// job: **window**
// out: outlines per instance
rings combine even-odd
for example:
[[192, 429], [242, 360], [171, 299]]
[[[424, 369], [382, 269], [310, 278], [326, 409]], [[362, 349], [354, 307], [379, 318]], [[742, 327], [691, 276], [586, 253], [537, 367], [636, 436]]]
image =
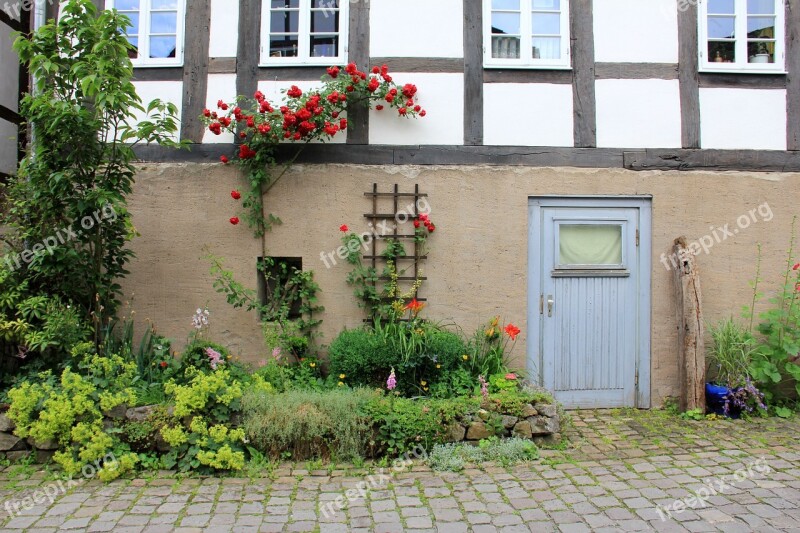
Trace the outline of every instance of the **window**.
[[131, 20], [132, 26], [128, 28], [126, 35], [129, 41], [136, 49], [130, 56], [134, 66], [181, 66], [183, 62], [183, 43], [185, 0], [113, 0], [106, 3], [109, 8], [114, 8]]
[[708, 71], [739, 72], [761, 72], [784, 73], [784, 42], [785, 37], [784, 14], [785, 9], [784, 0], [701, 0], [699, 23], [700, 47], [699, 53], [701, 70]]
[[347, 51], [347, 26], [348, 14], [347, 7], [350, 0], [263, 0], [261, 42], [261, 64], [270, 66], [277, 65], [326, 65], [346, 63]]
[[484, 65], [488, 67], [570, 69], [570, 49], [568, 0], [484, 0]]

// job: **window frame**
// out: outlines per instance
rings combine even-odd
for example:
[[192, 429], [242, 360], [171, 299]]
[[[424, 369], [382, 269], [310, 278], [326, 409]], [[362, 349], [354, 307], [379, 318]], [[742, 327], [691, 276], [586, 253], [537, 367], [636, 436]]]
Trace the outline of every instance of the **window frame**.
[[785, 0], [772, 0], [776, 3], [775, 16], [775, 57], [773, 63], [749, 63], [747, 53], [748, 40], [747, 35], [747, 0], [734, 0], [735, 20], [735, 35], [743, 35], [734, 39], [736, 58], [743, 58], [734, 63], [716, 63], [708, 56], [708, 6], [709, 0], [699, 0], [698, 7], [698, 46], [699, 72], [786, 74], [785, 58], [786, 44], [786, 23], [785, 19], [786, 5]]
[[[176, 54], [174, 58], [148, 58], [150, 50], [149, 34], [150, 22], [150, 15], [153, 11], [151, 7], [152, 0], [139, 0], [139, 32], [138, 36], [139, 42], [139, 57], [130, 59], [134, 67], [182, 67], [184, 63], [186, 4], [186, 0], [177, 0], [176, 47]], [[106, 9], [116, 9], [116, 0], [106, 0]], [[143, 40], [145, 44], [144, 51], [142, 46]]]
[[259, 66], [264, 67], [297, 66], [328, 66], [348, 63], [349, 45], [349, 5], [351, 0], [338, 0], [339, 5], [340, 22], [338, 32], [340, 45], [339, 56], [311, 57], [308, 40], [311, 34], [311, 10], [312, 0], [299, 0], [298, 40], [299, 44], [297, 57], [287, 57], [275, 58], [270, 56], [269, 52], [270, 48], [271, 0], [261, 0], [262, 4], [260, 27], [260, 53]]
[[[560, 59], [545, 59], [529, 57], [523, 57], [522, 52], [519, 59], [492, 58], [492, 0], [483, 0], [483, 36], [484, 68], [491, 69], [535, 69], [558, 70], [572, 70], [572, 65], [570, 31], [570, 0], [560, 0], [561, 4], [560, 34], [562, 55]], [[520, 0], [521, 15], [520, 36], [520, 50], [527, 50], [532, 55], [532, 40], [533, 36], [532, 25], [533, 0]]]

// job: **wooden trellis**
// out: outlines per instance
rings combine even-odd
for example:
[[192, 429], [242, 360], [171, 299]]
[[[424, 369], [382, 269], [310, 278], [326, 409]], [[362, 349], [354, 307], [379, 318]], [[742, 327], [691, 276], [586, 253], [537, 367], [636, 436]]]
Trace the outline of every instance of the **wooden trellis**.
[[[415, 238], [413, 222], [419, 215], [419, 199], [427, 198], [427, 194], [419, 193], [419, 185], [415, 184], [413, 193], [400, 193], [398, 184], [394, 184], [392, 192], [379, 192], [377, 183], [374, 183], [371, 192], [364, 193], [366, 197], [371, 198], [372, 212], [363, 215], [369, 222], [373, 234], [368, 249], [363, 258], [370, 261], [373, 268], [380, 273], [383, 269], [378, 270], [380, 263], [386, 264], [386, 259], [382, 254], [380, 243], [394, 239], [401, 242], [409, 240], [414, 249], [410, 249], [409, 243], [404, 243], [407, 255], [397, 256], [395, 266], [398, 273], [413, 270], [413, 275], [398, 275], [398, 282], [406, 282], [413, 283], [416, 279], [427, 280], [424, 276], [419, 277], [422, 261], [427, 258], [422, 248]], [[389, 276], [380, 275], [379, 279], [383, 281], [390, 280]], [[400, 232], [402, 228], [409, 228], [412, 233]], [[420, 297], [418, 292], [417, 300], [423, 302], [428, 300]], [[384, 206], [387, 201], [391, 202], [391, 208]], [[391, 212], [384, 212], [390, 208]], [[388, 225], [390, 231], [386, 231]]]

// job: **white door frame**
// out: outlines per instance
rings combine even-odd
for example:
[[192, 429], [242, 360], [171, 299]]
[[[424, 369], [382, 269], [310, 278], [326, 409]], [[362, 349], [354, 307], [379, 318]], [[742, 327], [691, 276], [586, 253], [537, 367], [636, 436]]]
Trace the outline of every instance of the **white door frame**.
[[530, 277], [528, 281], [527, 367], [532, 379], [543, 385], [542, 371], [544, 362], [542, 350], [542, 324], [540, 310], [540, 296], [542, 292], [542, 265], [541, 261], [542, 239], [542, 208], [550, 207], [573, 208], [636, 208], [639, 212], [639, 241], [637, 264], [639, 271], [639, 285], [636, 292], [638, 300], [637, 349], [636, 363], [637, 367], [636, 408], [651, 408], [651, 273], [652, 195], [626, 196], [593, 196], [589, 195], [569, 196], [529, 196], [529, 217], [528, 270]]

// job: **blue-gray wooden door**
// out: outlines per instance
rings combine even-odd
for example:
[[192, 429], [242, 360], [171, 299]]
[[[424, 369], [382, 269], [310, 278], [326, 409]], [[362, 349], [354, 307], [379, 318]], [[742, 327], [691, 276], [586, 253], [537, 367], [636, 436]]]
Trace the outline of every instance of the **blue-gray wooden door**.
[[[643, 276], [641, 246], [641, 208], [622, 203], [593, 206], [589, 203], [578, 201], [570, 205], [541, 205], [537, 207], [539, 238], [538, 268], [533, 268], [534, 286], [538, 286], [538, 362], [541, 382], [568, 408], [649, 407], [649, 383], [645, 395], [639, 390], [643, 364], [649, 365], [649, 312], [641, 307], [650, 299], [641, 297], [649, 288], [649, 274]], [[640, 405], [645, 397], [648, 405]]]

